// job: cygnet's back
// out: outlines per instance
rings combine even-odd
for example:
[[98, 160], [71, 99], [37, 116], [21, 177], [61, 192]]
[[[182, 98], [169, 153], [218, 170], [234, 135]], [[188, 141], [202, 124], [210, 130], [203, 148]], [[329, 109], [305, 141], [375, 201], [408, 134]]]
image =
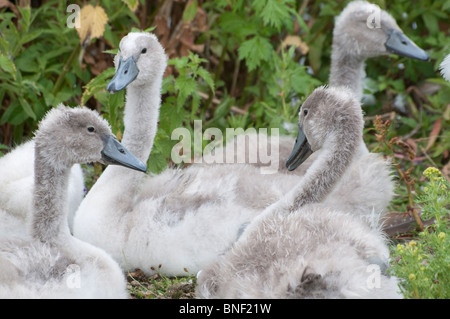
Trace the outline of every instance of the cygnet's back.
[[199, 274], [196, 296], [200, 298], [303, 298], [400, 298], [396, 279], [385, 275], [389, 253], [383, 233], [362, 223], [351, 214], [336, 211], [325, 206], [316, 204], [306, 206], [295, 213], [287, 215], [280, 213], [273, 214], [259, 223], [257, 229], [253, 229], [244, 242], [238, 242], [229, 254], [220, 258], [212, 265]]

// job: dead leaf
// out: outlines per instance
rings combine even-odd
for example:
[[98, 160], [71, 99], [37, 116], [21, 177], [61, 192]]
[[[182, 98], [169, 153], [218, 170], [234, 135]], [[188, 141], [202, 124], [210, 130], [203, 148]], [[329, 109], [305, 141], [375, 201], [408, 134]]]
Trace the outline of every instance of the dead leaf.
[[8, 0], [0, 0], [0, 8], [2, 8], [6, 7], [12, 10], [16, 16], [20, 16], [20, 13], [15, 5]]
[[309, 47], [306, 43], [302, 41], [300, 37], [295, 35], [287, 35], [283, 41], [283, 47], [290, 46], [294, 46], [301, 51], [302, 54], [305, 55], [309, 52]]
[[105, 29], [105, 25], [108, 21], [108, 17], [105, 12], [103, 8], [99, 6], [94, 7], [89, 4], [80, 9], [80, 28], [76, 28], [77, 31], [80, 37], [80, 42], [85, 48], [91, 39], [97, 38], [103, 36]]
[[445, 165], [444, 165], [441, 171], [444, 177], [449, 183], [450, 181], [450, 162], [449, 162]]

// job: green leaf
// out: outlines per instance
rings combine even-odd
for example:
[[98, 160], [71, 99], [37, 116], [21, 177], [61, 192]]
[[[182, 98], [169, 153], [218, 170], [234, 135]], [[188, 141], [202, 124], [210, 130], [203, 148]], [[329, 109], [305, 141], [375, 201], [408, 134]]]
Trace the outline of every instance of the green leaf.
[[207, 83], [210, 88], [213, 93], [214, 91], [214, 82], [212, 78], [210, 73], [205, 69], [201, 67], [200, 67], [197, 72], [198, 72], [198, 75]]
[[184, 68], [188, 65], [188, 58], [184, 56], [185, 57], [171, 59], [168, 61], [168, 65], [174, 65], [177, 70], [180, 70]]
[[16, 79], [16, 68], [14, 63], [9, 58], [5, 56], [0, 54], [0, 68], [4, 70], [4, 71], [8, 73], [12, 76], [15, 81]]
[[416, 120], [412, 118], [404, 117], [400, 117], [401, 122], [402, 122], [408, 126], [412, 128], [415, 128], [418, 124]]
[[138, 0], [122, 0], [129, 8], [132, 12], [135, 12], [139, 4]]
[[22, 17], [21, 22], [22, 31], [26, 33], [28, 32], [30, 26], [31, 20], [31, 9], [29, 6], [25, 7], [21, 7], [19, 6], [17, 7], [20, 12]]
[[119, 117], [120, 109], [123, 108], [124, 102], [124, 90], [123, 90], [116, 93], [108, 95], [109, 116], [109, 120], [108, 120], [111, 125], [113, 133], [115, 134], [119, 131], [120, 125], [120, 119]]
[[193, 92], [197, 90], [197, 83], [194, 79], [190, 77], [180, 76], [175, 81], [175, 88], [179, 90], [178, 98], [177, 102], [177, 106], [180, 107], [183, 105], [186, 100], [188, 96], [192, 94]]
[[109, 54], [113, 54], [115, 55], [117, 54], [119, 49], [117, 47], [116, 49], [112, 49], [103, 51], [103, 53]]
[[255, 35], [259, 30], [259, 24], [253, 19], [248, 19], [237, 14], [233, 12], [225, 12], [220, 16], [219, 21], [219, 25], [220, 29], [229, 34], [231, 34], [236, 37], [242, 42], [247, 36], [251, 35]]
[[430, 33], [431, 34], [437, 34], [439, 31], [439, 27], [438, 20], [434, 14], [428, 11], [423, 14], [422, 17], [426, 26]]
[[268, 61], [270, 57], [273, 50], [272, 46], [268, 39], [258, 36], [256, 36], [242, 43], [238, 50], [239, 59], [245, 59], [250, 72], [256, 68], [260, 65], [262, 61]]
[[293, 23], [290, 12], [292, 10], [286, 5], [285, 1], [271, 0], [258, 0], [253, 2], [255, 7], [255, 8], [259, 9], [263, 8], [260, 14], [261, 14], [263, 20], [265, 25], [270, 25], [274, 27], [279, 31], [284, 24], [291, 30]]
[[32, 108], [26, 100], [22, 98], [19, 98], [19, 102], [22, 107], [22, 108], [26, 114], [34, 120], [36, 121], [36, 116]]
[[107, 79], [113, 76], [115, 72], [115, 69], [116, 68], [112, 67], [107, 69], [86, 84], [81, 100], [81, 105], [85, 105], [88, 100], [96, 93], [101, 90], [106, 88], [107, 83], [106, 82]]
[[44, 31], [45, 30], [35, 30], [30, 33], [27, 34], [20, 39], [20, 44], [23, 45], [29, 42], [30, 42], [40, 36]]

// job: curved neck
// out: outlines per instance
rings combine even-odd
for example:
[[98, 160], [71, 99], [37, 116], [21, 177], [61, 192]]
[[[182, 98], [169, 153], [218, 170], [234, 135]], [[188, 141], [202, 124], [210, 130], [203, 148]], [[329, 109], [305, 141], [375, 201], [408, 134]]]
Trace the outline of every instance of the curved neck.
[[151, 151], [156, 134], [159, 117], [159, 111], [161, 103], [161, 87], [162, 81], [154, 81], [151, 85], [141, 86], [135, 86], [131, 85], [127, 88], [126, 97], [126, 102], [124, 114], [124, 123], [125, 129], [122, 141], [123, 145], [138, 158], [146, 163]]
[[359, 140], [354, 140], [343, 142], [338, 142], [334, 139], [327, 141], [316, 160], [307, 171], [300, 183], [292, 190], [293, 199], [288, 208], [288, 212], [294, 212], [300, 207], [310, 203], [317, 203], [323, 201], [342, 177], [350, 166], [359, 147]]
[[352, 55], [337, 49], [334, 44], [332, 50], [331, 65], [329, 83], [330, 86], [346, 86], [351, 89], [358, 99], [361, 100], [362, 94], [362, 89], [361, 82], [363, 78], [365, 73], [364, 68], [364, 59], [358, 56]]
[[36, 145], [35, 156], [35, 185], [33, 197], [33, 205], [34, 211], [32, 216], [31, 233], [34, 238], [43, 242], [61, 242], [65, 241], [60, 237], [71, 237], [67, 219], [67, 207], [66, 203], [68, 183], [70, 168], [66, 167], [59, 168], [51, 166], [42, 159], [39, 155], [39, 146]]
[[283, 213], [291, 213], [296, 211], [301, 207], [307, 204], [322, 202], [341, 179], [351, 165], [352, 161], [364, 150], [361, 147], [362, 140], [360, 134], [356, 134], [351, 123], [350, 125], [340, 125], [347, 130], [338, 132], [329, 137], [319, 152], [318, 156], [297, 185], [279, 201], [268, 207], [266, 214], [275, 211]]

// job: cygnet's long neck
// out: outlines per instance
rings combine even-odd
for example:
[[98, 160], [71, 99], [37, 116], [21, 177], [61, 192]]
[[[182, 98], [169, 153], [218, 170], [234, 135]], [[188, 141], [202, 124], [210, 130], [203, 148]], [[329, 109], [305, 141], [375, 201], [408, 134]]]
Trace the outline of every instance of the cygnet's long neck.
[[362, 96], [362, 89], [361, 82], [365, 74], [364, 67], [364, 63], [365, 59], [359, 56], [347, 53], [346, 51], [337, 44], [333, 43], [332, 49], [331, 64], [329, 83], [330, 86], [346, 86], [354, 93], [358, 100], [361, 100]]
[[[124, 120], [125, 130], [121, 143], [132, 153], [143, 162], [146, 163], [150, 154], [157, 129], [161, 99], [161, 91], [162, 77], [155, 77], [154, 82], [149, 82], [144, 86], [137, 86], [132, 83], [127, 88]], [[141, 172], [136, 171], [120, 166], [111, 165], [106, 168], [101, 177], [94, 185], [79, 208], [84, 210], [84, 204], [89, 206], [90, 201], [94, 201], [98, 205], [105, 207], [114, 207], [110, 211], [107, 210], [109, 214], [121, 214], [127, 211], [132, 205], [134, 197], [140, 184], [140, 180], [146, 175]]]
[[322, 202], [340, 180], [353, 160], [359, 148], [359, 140], [353, 140], [353, 143], [345, 142], [337, 142], [337, 139], [333, 138], [326, 142], [321, 151], [321, 153], [313, 164], [308, 170], [301, 182], [293, 189], [294, 199], [289, 208], [290, 212], [296, 211], [300, 207], [310, 203]]
[[64, 242], [65, 239], [71, 237], [67, 219], [67, 207], [66, 202], [68, 182], [70, 171], [70, 167], [59, 167], [51, 165], [42, 158], [39, 154], [39, 147], [36, 145], [35, 160], [35, 178], [34, 201], [33, 203], [34, 211], [32, 216], [31, 233], [34, 238], [42, 242], [49, 243]]

